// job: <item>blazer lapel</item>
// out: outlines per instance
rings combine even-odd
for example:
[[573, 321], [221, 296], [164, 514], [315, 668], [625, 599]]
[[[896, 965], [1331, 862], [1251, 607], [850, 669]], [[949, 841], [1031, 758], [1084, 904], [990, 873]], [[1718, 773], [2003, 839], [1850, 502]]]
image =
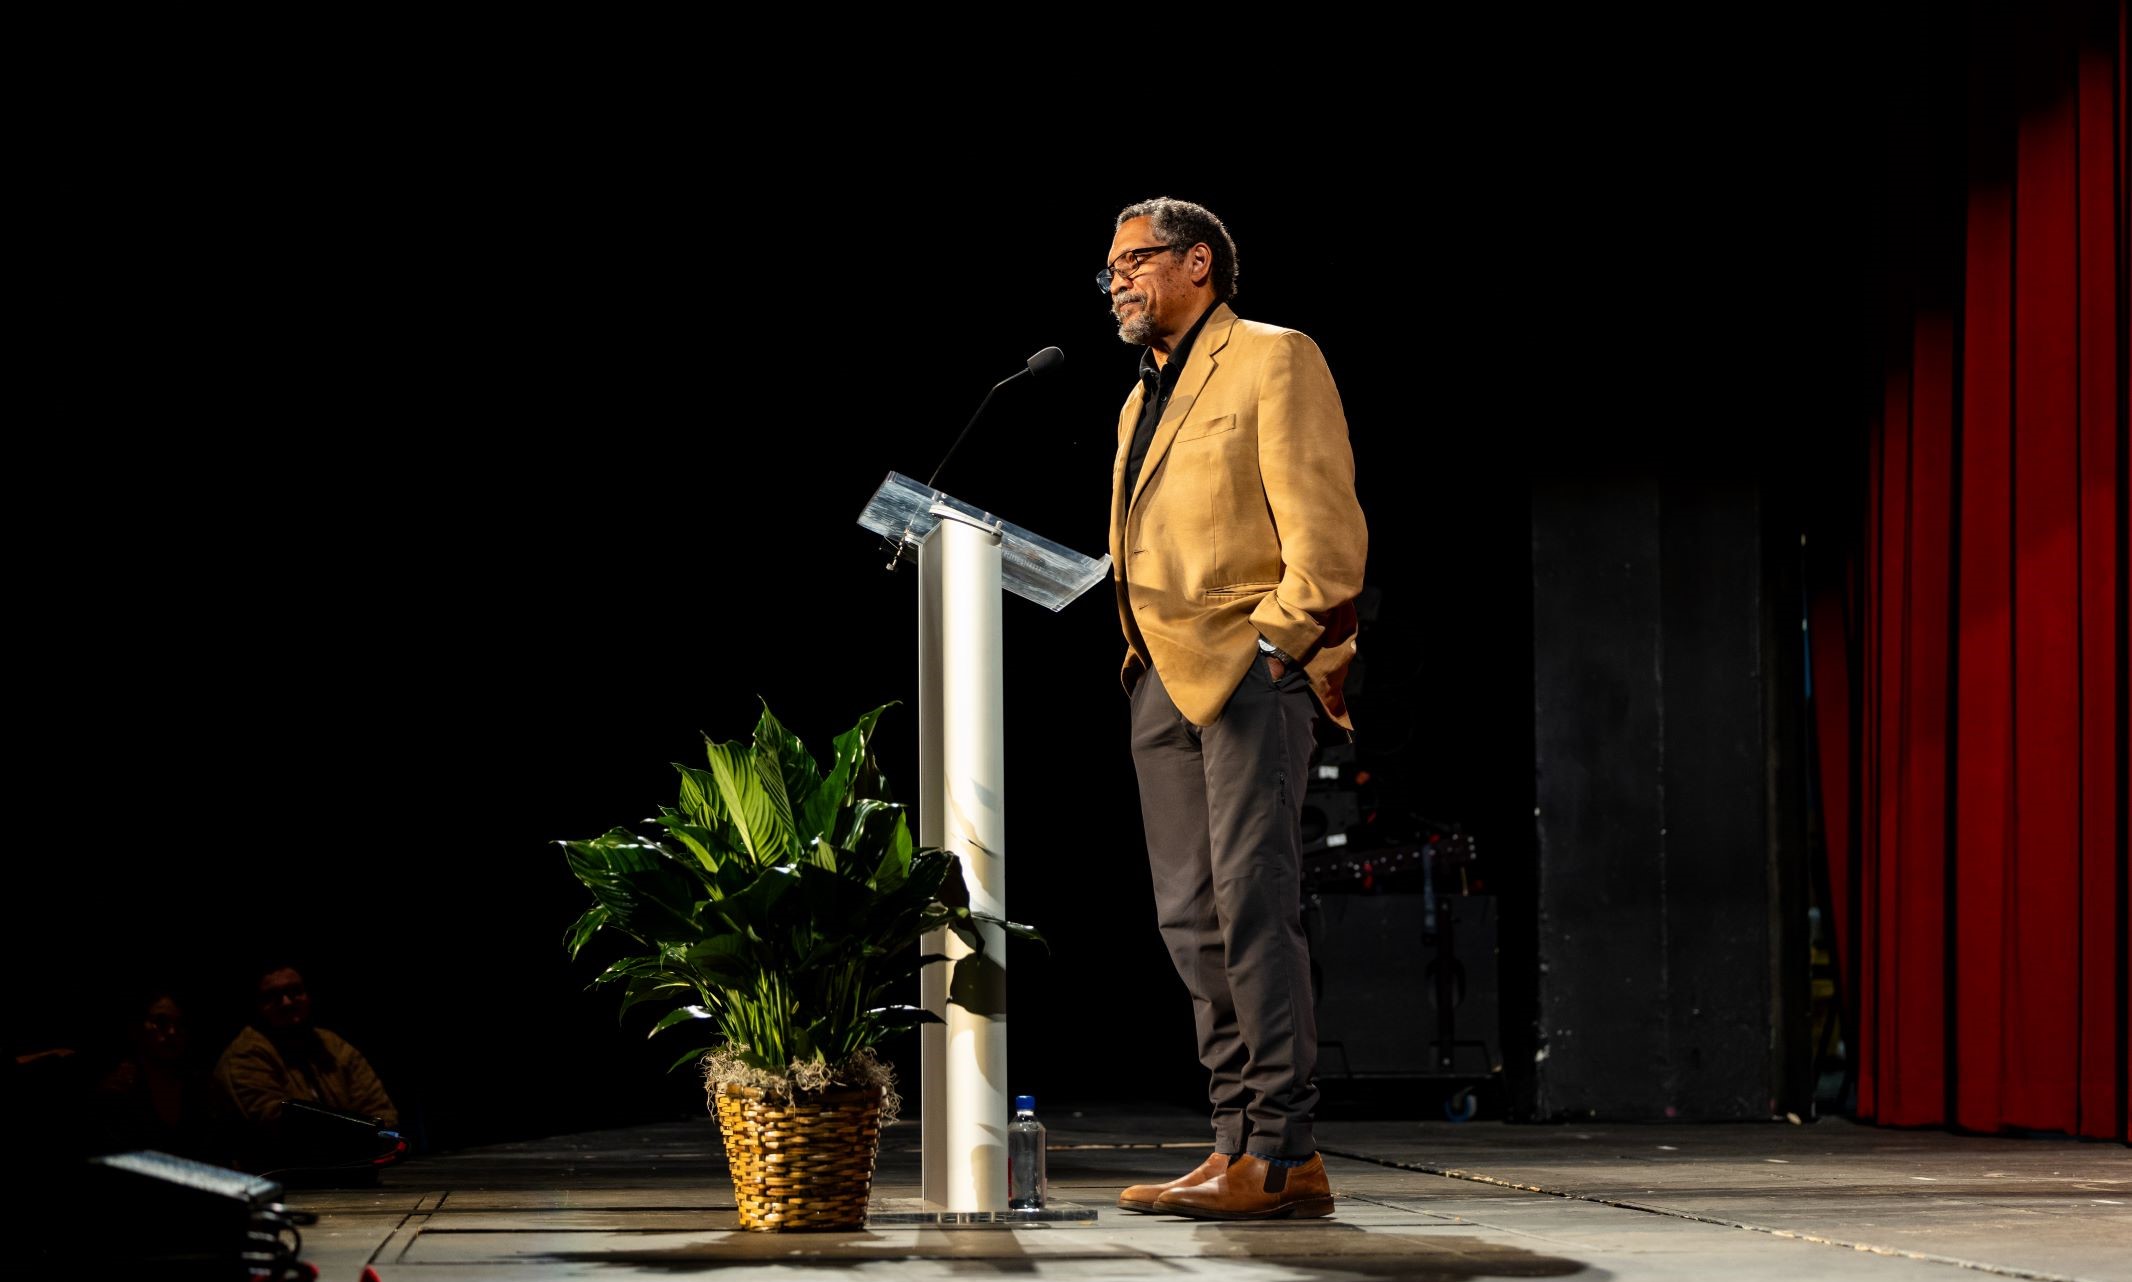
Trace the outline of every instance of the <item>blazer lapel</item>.
[[[1153, 475], [1192, 409], [1198, 395], [1219, 363], [1219, 354], [1229, 340], [1236, 318], [1225, 303], [1217, 303], [1202, 329], [1155, 431], [1127, 507], [1128, 512]], [[1133, 399], [1128, 405], [1137, 405], [1140, 401]]]
[[1114, 460], [1111, 515], [1109, 523], [1109, 541], [1114, 577], [1122, 576], [1124, 563], [1123, 546], [1123, 512], [1126, 500], [1122, 493], [1124, 474], [1130, 450], [1132, 435], [1144, 403], [1145, 385], [1137, 381], [1120, 413], [1119, 424], [1119, 443]]

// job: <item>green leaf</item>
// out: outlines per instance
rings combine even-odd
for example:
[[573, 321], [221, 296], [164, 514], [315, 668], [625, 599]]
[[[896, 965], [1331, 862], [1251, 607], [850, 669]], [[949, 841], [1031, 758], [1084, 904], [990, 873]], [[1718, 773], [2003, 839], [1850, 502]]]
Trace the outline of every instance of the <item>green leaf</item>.
[[675, 768], [682, 778], [679, 800], [683, 817], [696, 826], [713, 831], [724, 831], [729, 823], [715, 778], [707, 771], [674, 762]]
[[893, 825], [883, 846], [883, 851], [870, 880], [876, 890], [883, 893], [894, 892], [909, 879], [912, 865], [913, 846], [905, 815], [899, 806], [895, 812]]
[[984, 951], [984, 940], [972, 918], [972, 912], [968, 908], [936, 903], [928, 906], [920, 920], [925, 930], [947, 929], [980, 956]]
[[695, 990], [693, 985], [684, 980], [662, 976], [639, 975], [628, 979], [617, 1015], [618, 1020], [637, 1005], [647, 1001], [673, 1000], [682, 995], [693, 995]]
[[972, 919], [1001, 929], [1007, 934], [1033, 941], [1044, 946], [1048, 952], [1048, 943], [1036, 928], [1004, 919], [991, 914], [972, 911], [970, 915]]
[[767, 813], [771, 820], [771, 857], [781, 860], [800, 854], [800, 836], [782, 773], [774, 759], [757, 754], [752, 757], [752, 763], [763, 794], [768, 800]]
[[613, 963], [592, 981], [591, 987], [596, 987], [619, 980], [662, 973], [665, 965], [664, 959], [659, 955], [653, 954], [622, 958]]
[[953, 853], [935, 848], [926, 848], [913, 851], [906, 886], [928, 899], [939, 898], [943, 889], [952, 877], [956, 890], [963, 890], [960, 872], [960, 862]]
[[689, 916], [700, 884], [672, 852], [657, 843], [645, 841], [617, 827], [590, 841], [562, 841], [569, 867], [607, 913], [606, 922], [645, 942], [693, 936], [698, 930]]
[[926, 966], [952, 960], [944, 954], [923, 954], [914, 946], [899, 949], [870, 958], [865, 968], [870, 991], [885, 991], [910, 979]]
[[688, 1005], [677, 1008], [661, 1018], [651, 1029], [647, 1037], [653, 1036], [672, 1026], [692, 1020], [708, 1020], [712, 1018], [711, 1012], [699, 1006]]
[[717, 1048], [709, 1046], [702, 1046], [687, 1051], [678, 1059], [671, 1064], [667, 1070], [670, 1074], [686, 1065], [692, 1065], [698, 1063], [706, 1056], [712, 1053]]
[[678, 840], [707, 872], [717, 874], [729, 859], [740, 853], [722, 832], [693, 823], [687, 817], [662, 806], [662, 812], [656, 821]]
[[791, 864], [779, 864], [762, 870], [751, 884], [737, 894], [730, 894], [708, 907], [710, 911], [735, 931], [757, 939], [771, 939], [770, 929], [774, 929], [772, 910], [798, 880], [797, 867]]
[[907, 820], [907, 813], [900, 806], [889, 839], [890, 853], [895, 855], [907, 870], [914, 852], [914, 843]]
[[[778, 777], [777, 781], [789, 807], [810, 797], [820, 785], [821, 779], [819, 768], [800, 740], [775, 719], [766, 702], [753, 736], [755, 755], [759, 767], [764, 763], [773, 763]], [[798, 835], [802, 839], [816, 834], [817, 830], [802, 828]]]
[[812, 793], [799, 803], [801, 812], [800, 823], [809, 833], [833, 832], [839, 811], [850, 801], [854, 785], [860, 777], [863, 765], [869, 754], [870, 740], [880, 716], [894, 704], [884, 704], [861, 717], [854, 727], [836, 739], [834, 763], [829, 773]]
[[891, 1005], [868, 1010], [867, 1015], [886, 1028], [905, 1028], [927, 1023], [944, 1023], [940, 1017], [921, 1007], [902, 1005]]
[[683, 964], [713, 983], [738, 987], [746, 985], [757, 964], [749, 954], [749, 941], [740, 933], [729, 933], [712, 937], [687, 948], [683, 954]]
[[575, 960], [584, 945], [608, 919], [606, 909], [596, 904], [577, 919], [565, 934], [565, 945], [570, 959]]
[[900, 804], [873, 799], [857, 800], [840, 818], [838, 838], [843, 847], [866, 858], [866, 862], [872, 863], [876, 852], [891, 848], [895, 843], [895, 827], [905, 810]]
[[708, 743], [710, 770], [720, 799], [740, 839], [741, 846], [758, 865], [777, 863], [793, 854], [793, 819], [775, 768], [759, 769], [751, 751], [742, 745]]

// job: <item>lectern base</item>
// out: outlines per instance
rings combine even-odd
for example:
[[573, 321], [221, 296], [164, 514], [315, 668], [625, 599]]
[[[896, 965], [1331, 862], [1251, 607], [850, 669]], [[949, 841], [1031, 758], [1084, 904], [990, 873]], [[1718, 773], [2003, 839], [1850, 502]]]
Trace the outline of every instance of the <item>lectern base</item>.
[[1039, 1224], [1093, 1224], [1098, 1217], [1095, 1208], [1055, 1200], [1037, 1210], [973, 1211], [953, 1211], [942, 1209], [917, 1198], [882, 1198], [870, 1203], [866, 1218], [867, 1227], [912, 1226], [989, 1228], [1003, 1228]]

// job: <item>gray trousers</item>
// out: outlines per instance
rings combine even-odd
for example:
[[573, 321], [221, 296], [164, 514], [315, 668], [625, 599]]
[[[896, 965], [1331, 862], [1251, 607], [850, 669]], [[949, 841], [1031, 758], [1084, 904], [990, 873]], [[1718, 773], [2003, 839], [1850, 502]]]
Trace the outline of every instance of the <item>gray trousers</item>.
[[1292, 668], [1277, 683], [1260, 655], [1211, 726], [1197, 727], [1183, 719], [1152, 669], [1143, 674], [1131, 693], [1132, 737], [1160, 931], [1193, 1004], [1200, 1060], [1209, 1072], [1215, 1147], [1222, 1152], [1299, 1158], [1313, 1153], [1317, 1038], [1307, 951], [1300, 920], [1300, 814], [1318, 707], [1304, 673]]

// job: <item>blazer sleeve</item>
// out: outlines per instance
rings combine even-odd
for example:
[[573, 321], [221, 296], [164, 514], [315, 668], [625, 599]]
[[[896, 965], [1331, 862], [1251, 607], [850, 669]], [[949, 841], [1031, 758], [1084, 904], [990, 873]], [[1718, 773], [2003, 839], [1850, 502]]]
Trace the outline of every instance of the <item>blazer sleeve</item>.
[[1367, 546], [1366, 524], [1355, 491], [1355, 470], [1344, 412], [1329, 369], [1318, 346], [1303, 333], [1287, 331], [1275, 337], [1273, 353], [1262, 368], [1258, 399], [1258, 455], [1261, 480], [1280, 546], [1282, 569], [1278, 587], [1259, 601], [1250, 618], [1260, 634], [1290, 655], [1303, 660], [1320, 640], [1333, 613], [1361, 593]]
[[396, 1107], [365, 1057], [346, 1039], [336, 1038], [337, 1045], [333, 1047], [337, 1071], [342, 1077], [348, 1093], [348, 1108], [352, 1111], [378, 1117], [390, 1127], [397, 1127], [399, 1119]]
[[254, 1127], [269, 1126], [279, 1121], [288, 1091], [286, 1075], [278, 1061], [263, 1041], [240, 1035], [219, 1060], [212, 1076], [226, 1113], [239, 1123]]

